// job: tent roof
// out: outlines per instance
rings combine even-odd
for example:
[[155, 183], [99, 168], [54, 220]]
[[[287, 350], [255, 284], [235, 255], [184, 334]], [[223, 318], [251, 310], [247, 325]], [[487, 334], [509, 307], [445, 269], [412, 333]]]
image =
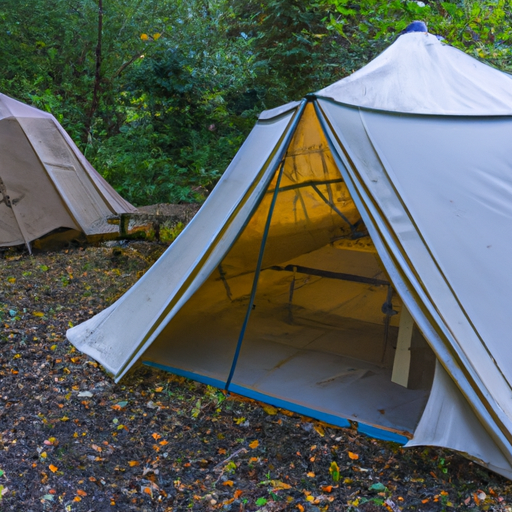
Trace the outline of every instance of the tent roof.
[[54, 118], [51, 114], [38, 109], [16, 100], [4, 94], [0, 93], [0, 120], [11, 117], [20, 118]]
[[444, 43], [431, 33], [413, 32], [401, 36], [385, 51], [364, 67], [347, 77], [317, 92], [317, 96], [351, 105], [394, 112], [440, 115], [512, 115], [512, 76], [491, 67]]

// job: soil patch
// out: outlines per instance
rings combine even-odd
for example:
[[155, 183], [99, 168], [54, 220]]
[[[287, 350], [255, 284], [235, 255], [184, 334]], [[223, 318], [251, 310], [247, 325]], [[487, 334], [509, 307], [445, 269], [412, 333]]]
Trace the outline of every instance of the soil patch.
[[409, 449], [364, 437], [349, 429], [335, 428], [289, 412], [235, 396], [225, 396], [221, 391], [161, 372], [140, 367], [117, 385], [96, 362], [78, 352], [65, 340], [65, 330], [109, 306], [143, 274], [167, 247], [154, 242], [111, 242], [95, 247], [75, 247], [59, 252], [29, 254], [5, 250], [0, 257], [0, 511], [152, 511], [305, 511], [392, 510], [442, 511], [451, 509], [510, 511], [512, 483], [454, 453], [434, 448]]

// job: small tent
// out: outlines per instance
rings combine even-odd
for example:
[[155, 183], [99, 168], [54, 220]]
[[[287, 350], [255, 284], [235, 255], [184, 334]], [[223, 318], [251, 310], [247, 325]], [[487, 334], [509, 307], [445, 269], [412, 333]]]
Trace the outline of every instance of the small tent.
[[30, 248], [31, 242], [51, 233], [67, 230], [77, 235], [81, 233], [90, 238], [117, 233], [120, 227], [107, 223], [107, 216], [134, 211], [134, 207], [120, 197], [89, 163], [62, 127], [52, 115], [0, 94], [0, 215], [0, 247], [25, 244]]
[[414, 445], [434, 445], [456, 450], [512, 479], [512, 317], [510, 313], [512, 206], [512, 158], [508, 144], [512, 133], [512, 77], [475, 60], [422, 30], [401, 35], [387, 50], [358, 72], [302, 100], [262, 113], [257, 124], [197, 216], [145, 276], [112, 306], [67, 333], [71, 343], [100, 362], [119, 381], [137, 361], [341, 426], [352, 426], [373, 436]]

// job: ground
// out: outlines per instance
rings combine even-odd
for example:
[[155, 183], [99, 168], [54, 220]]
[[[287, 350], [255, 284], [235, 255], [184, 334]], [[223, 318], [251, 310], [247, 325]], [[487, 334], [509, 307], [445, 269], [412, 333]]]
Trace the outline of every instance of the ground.
[[111, 242], [92, 247], [71, 246], [58, 252], [27, 253], [11, 250], [0, 253], [0, 511], [79, 511], [90, 512], [117, 511], [284, 511], [415, 510], [419, 511], [466, 510], [512, 511], [512, 483], [452, 452], [433, 448], [409, 449], [364, 437], [349, 429], [341, 429], [237, 396], [226, 396], [220, 391], [169, 374], [140, 367], [118, 385], [96, 362], [76, 351], [65, 339], [65, 330], [105, 308], [133, 284], [166, 248], [160, 244], [144, 242]]

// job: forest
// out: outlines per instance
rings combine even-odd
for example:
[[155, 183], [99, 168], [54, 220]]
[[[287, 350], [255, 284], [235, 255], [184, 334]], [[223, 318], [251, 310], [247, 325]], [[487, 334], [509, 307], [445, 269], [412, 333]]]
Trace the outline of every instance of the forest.
[[137, 206], [159, 203], [202, 203], [253, 126], [260, 112], [302, 97], [352, 73], [384, 50], [411, 21], [419, 19], [427, 22], [430, 32], [445, 38], [446, 42], [505, 71], [512, 69], [510, 27], [512, 19], [511, 2], [504, 0], [417, 1], [397, 0], [315, 0], [307, 3], [294, 0], [0, 0], [0, 92], [49, 112], [58, 119], [96, 169], [128, 200]]

